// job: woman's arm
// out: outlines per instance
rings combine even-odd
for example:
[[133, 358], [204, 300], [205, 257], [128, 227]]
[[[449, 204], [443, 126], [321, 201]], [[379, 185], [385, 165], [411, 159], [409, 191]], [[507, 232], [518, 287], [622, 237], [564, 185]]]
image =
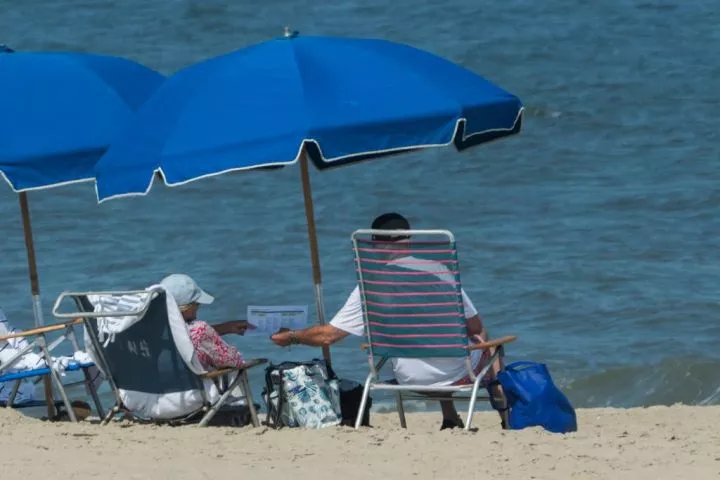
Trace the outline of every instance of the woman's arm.
[[243, 335], [245, 334], [246, 330], [250, 329], [251, 330], [257, 328], [245, 320], [236, 320], [234, 321], [229, 321], [218, 324], [212, 325], [215, 331], [220, 335], [234, 334]]

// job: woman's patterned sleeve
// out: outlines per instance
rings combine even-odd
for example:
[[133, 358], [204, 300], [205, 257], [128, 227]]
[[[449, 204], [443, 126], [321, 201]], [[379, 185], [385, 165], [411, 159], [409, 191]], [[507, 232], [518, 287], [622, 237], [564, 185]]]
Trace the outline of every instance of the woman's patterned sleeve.
[[199, 355], [201, 362], [218, 369], [230, 367], [235, 368], [240, 368], [244, 362], [241, 354], [238, 349], [224, 341], [214, 328], [204, 322], [197, 322], [190, 331], [190, 333], [193, 343]]

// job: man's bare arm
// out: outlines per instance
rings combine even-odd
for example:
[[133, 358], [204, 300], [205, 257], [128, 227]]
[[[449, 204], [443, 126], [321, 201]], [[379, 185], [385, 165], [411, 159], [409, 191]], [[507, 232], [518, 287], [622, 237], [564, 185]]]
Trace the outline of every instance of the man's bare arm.
[[348, 336], [348, 333], [331, 325], [316, 325], [306, 329], [295, 331], [284, 331], [274, 334], [271, 338], [274, 343], [281, 346], [287, 346], [293, 344], [293, 336], [297, 343], [310, 346], [329, 346]]
[[487, 341], [489, 337], [488, 338], [487, 332], [484, 327], [483, 323], [479, 315], [476, 315], [466, 320], [467, 322], [468, 336], [472, 337], [477, 336], [483, 340], [481, 341]]

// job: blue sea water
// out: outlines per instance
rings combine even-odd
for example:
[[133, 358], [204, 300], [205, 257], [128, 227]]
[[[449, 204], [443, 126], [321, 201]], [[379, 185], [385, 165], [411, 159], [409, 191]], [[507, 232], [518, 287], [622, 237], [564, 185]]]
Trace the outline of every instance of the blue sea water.
[[[337, 0], [331, 3], [301, 1], [151, 0], [0, 0], [0, 40], [19, 50], [60, 49], [126, 55], [168, 74], [197, 60], [278, 36], [286, 24], [305, 34], [371, 36], [414, 44], [467, 66], [519, 96], [528, 108], [522, 135], [460, 154], [448, 149], [410, 154], [312, 175], [327, 311], [332, 316], [355, 284], [349, 235], [380, 213], [391, 210], [404, 212], [416, 228], [450, 228], [458, 238], [465, 288], [480, 311], [492, 335], [517, 334], [520, 340], [508, 348], [508, 361], [528, 359], [547, 363], [554, 377], [576, 406], [630, 406], [679, 403], [720, 404], [720, 332], [718, 282], [720, 278], [720, 206], [717, 113], [720, 102], [720, 6], [714, 1], [637, 0], [514, 2], [455, 0], [434, 3]], [[148, 197], [111, 201], [98, 206], [91, 183], [29, 194], [46, 317], [57, 294], [64, 290], [136, 288], [145, 286], [176, 270], [189, 273], [218, 300], [201, 314], [208, 322], [244, 317], [248, 304], [313, 304], [312, 282], [298, 169], [242, 173], [208, 179], [172, 190], [158, 185]], [[32, 318], [25, 252], [17, 200], [9, 188], [0, 188], [0, 301], [16, 326], [30, 327]], [[355, 339], [332, 347], [334, 365], [342, 376], [361, 380], [368, 364]], [[237, 338], [232, 340], [247, 356], [304, 359], [320, 355], [319, 349], [280, 350], [264, 339]]]

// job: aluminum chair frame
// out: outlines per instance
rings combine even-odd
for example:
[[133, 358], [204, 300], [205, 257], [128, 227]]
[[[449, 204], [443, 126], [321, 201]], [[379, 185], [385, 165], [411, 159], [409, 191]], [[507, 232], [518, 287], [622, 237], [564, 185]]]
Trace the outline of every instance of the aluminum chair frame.
[[[107, 318], [133, 316], [145, 316], [152, 302], [161, 290], [150, 290], [113, 291], [91, 292], [62, 292], [58, 297], [53, 308], [53, 315], [59, 318], [82, 318], [95, 352], [99, 366], [105, 374], [115, 398], [115, 404], [102, 421], [101, 425], [107, 425], [118, 412], [125, 409], [118, 387], [112, 375], [94, 324], [90, 322], [99, 318]], [[198, 389], [202, 394], [203, 406], [194, 412], [177, 419], [162, 420], [157, 422], [171, 424], [185, 421], [199, 413], [205, 412], [198, 425], [205, 428], [225, 403], [238, 385], [243, 389], [253, 427], [259, 427], [260, 423], [248, 379], [248, 370], [255, 366], [267, 363], [267, 359], [254, 359], [249, 361], [241, 368], [227, 368], [199, 375], [193, 373], [199, 382]], [[86, 312], [89, 295], [100, 295], [117, 296], [150, 293], [137, 309], [118, 312]], [[212, 379], [217, 384], [217, 377], [224, 377], [226, 381], [231, 373], [237, 373], [235, 379], [227, 385], [219, 398], [215, 403], [211, 403], [202, 384], [203, 379]], [[72, 298], [79, 312], [60, 312], [60, 306], [66, 298]]]
[[[408, 428], [403, 403], [404, 399], [416, 399], [428, 401], [469, 401], [465, 428], [467, 432], [471, 427], [477, 400], [490, 401], [490, 395], [479, 395], [483, 378], [495, 362], [504, 356], [504, 345], [515, 340], [514, 336], [503, 337], [492, 341], [473, 344], [467, 339], [467, 354], [464, 359], [470, 384], [453, 386], [438, 386], [399, 384], [393, 381], [381, 381], [378, 375], [390, 357], [382, 356], [376, 361], [366, 305], [366, 295], [360, 261], [358, 241], [359, 237], [376, 235], [391, 236], [443, 236], [449, 244], [455, 244], [455, 238], [451, 231], [445, 230], [384, 230], [362, 229], [354, 231], [351, 237], [358, 276], [358, 281], [363, 309], [364, 324], [367, 343], [361, 346], [368, 354], [369, 372], [364, 383], [364, 388], [355, 427], [359, 428], [366, 408], [369, 394], [374, 390], [394, 391], [401, 428]], [[470, 355], [473, 350], [495, 349], [478, 375], [474, 371]], [[418, 392], [439, 393], [444, 395], [423, 396]], [[469, 396], [455, 397], [455, 393], [469, 393]]]
[[[34, 336], [34, 340], [30, 342], [8, 361], [0, 366], [0, 374], [11, 368], [21, 360], [24, 355], [36, 349], [40, 351], [47, 368], [34, 369], [27, 372], [29, 374], [36, 370], [48, 370], [48, 373], [37, 373], [37, 380], [33, 383], [37, 384], [44, 376], [49, 375], [59, 394], [71, 421], [78, 422], [65, 388], [72, 384], [64, 384], [58, 372], [52, 367], [53, 363], [51, 352], [66, 340], [70, 341], [74, 352], [81, 351], [74, 329], [75, 326], [80, 324], [76, 316], [71, 320], [51, 325], [44, 326], [25, 331], [21, 331], [1, 337], [0, 340], [5, 340], [13, 338], [22, 338]], [[97, 413], [101, 419], [105, 414], [95, 386], [94, 381], [91, 377], [89, 370], [90, 365], [82, 364], [78, 367], [69, 371], [82, 370], [85, 386], [94, 403]], [[14, 404], [21, 382], [30, 376], [8, 381], [14, 381], [13, 387], [7, 403], [7, 408], [15, 408]], [[49, 344], [45, 334], [59, 331], [64, 331], [60, 336]], [[48, 408], [54, 408], [56, 402], [52, 401], [52, 406]]]

